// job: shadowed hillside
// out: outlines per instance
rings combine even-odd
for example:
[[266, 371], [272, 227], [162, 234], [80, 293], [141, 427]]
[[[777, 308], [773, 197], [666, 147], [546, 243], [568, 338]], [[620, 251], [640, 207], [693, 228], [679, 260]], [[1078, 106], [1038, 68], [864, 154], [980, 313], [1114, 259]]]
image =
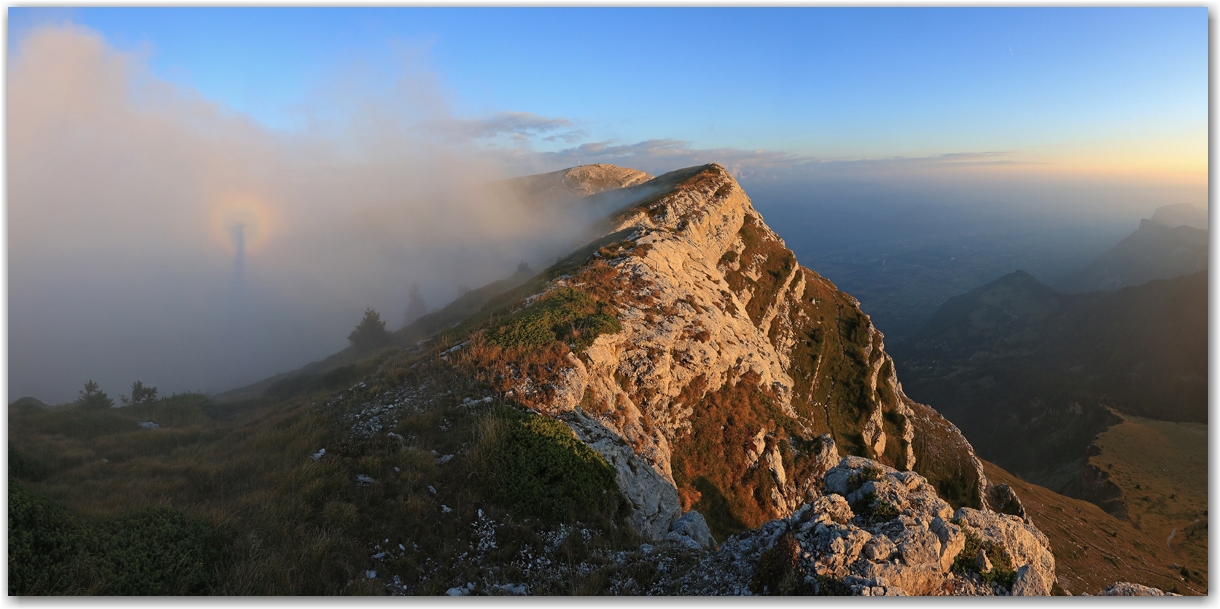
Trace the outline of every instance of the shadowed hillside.
[[904, 386], [917, 399], [933, 404], [960, 426], [989, 460], [1060, 491], [1075, 483], [1092, 437], [1116, 421], [1107, 408], [1156, 419], [1207, 422], [1207, 278], [1204, 272], [1115, 291], [1080, 294], [1061, 294], [1019, 271], [946, 302], [918, 336], [913, 347], [905, 352]]

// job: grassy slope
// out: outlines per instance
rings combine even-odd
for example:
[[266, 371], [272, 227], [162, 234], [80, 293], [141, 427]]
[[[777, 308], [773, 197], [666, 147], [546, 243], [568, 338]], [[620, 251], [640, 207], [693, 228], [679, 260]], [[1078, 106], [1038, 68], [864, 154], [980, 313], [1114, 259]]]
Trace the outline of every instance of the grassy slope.
[[[1182, 559], [1174, 552], [1166, 549], [1162, 532], [1138, 528], [1129, 520], [1120, 520], [1091, 503], [1067, 497], [1040, 486], [1026, 482], [994, 464], [984, 461], [986, 476], [994, 483], [1006, 483], [1014, 488], [1037, 527], [1049, 538], [1056, 561], [1056, 569], [1061, 585], [1073, 594], [1095, 594], [1116, 581], [1128, 581], [1186, 594], [1206, 594], [1206, 561], [1191, 581], [1185, 581], [1181, 571]], [[1179, 568], [1171, 567], [1177, 561]]]
[[1170, 548], [1173, 561], [1199, 573], [1200, 582], [1206, 578], [1208, 559], [1207, 517], [1208, 465], [1207, 425], [1195, 423], [1177, 423], [1124, 416], [1122, 422], [1101, 434], [1094, 443], [1099, 451], [1088, 459], [1092, 465], [1109, 474], [1109, 480], [1120, 488], [1132, 526], [1158, 541], [1158, 547]]
[[[500, 399], [473, 408], [462, 401], [495, 393], [447, 365], [417, 364], [424, 355], [401, 354], [359, 362], [360, 369], [381, 371], [365, 378], [364, 385], [344, 389], [310, 388], [281, 398], [221, 406], [202, 396], [180, 396], [149, 405], [87, 413], [71, 410], [14, 409], [10, 411], [10, 468], [10, 475], [38, 496], [47, 497], [81, 519], [101, 526], [121, 515], [152, 506], [166, 507], [196, 519], [221, 532], [229, 544], [224, 560], [207, 564], [213, 575], [203, 590], [220, 594], [376, 594], [388, 592], [385, 583], [396, 575], [412, 594], [438, 594], [461, 582], [496, 583], [527, 582], [535, 593], [597, 592], [600, 578], [536, 578], [524, 573], [530, 557], [545, 557], [559, 569], [607, 548], [633, 548], [639, 541], [610, 517], [587, 512], [563, 520], [589, 529], [590, 543], [555, 542], [556, 520], [540, 519], [484, 480], [502, 478], [493, 473], [503, 439], [521, 436], [504, 433], [505, 418], [489, 416]], [[408, 390], [410, 407], [382, 419], [385, 427], [368, 441], [350, 433], [355, 414], [380, 401], [389, 389]], [[72, 588], [49, 586], [17, 591], [23, 593], [106, 592], [105, 584], [80, 576]], [[496, 524], [494, 547], [480, 546], [479, 510]], [[143, 430], [135, 422], [152, 419], [164, 428]], [[579, 473], [560, 461], [565, 481]], [[457, 456], [440, 465], [433, 452]], [[328, 452], [320, 461], [309, 457], [322, 447]], [[375, 581], [365, 577], [366, 569], [380, 573]], [[359, 485], [360, 474], [377, 482]], [[371, 556], [384, 550], [390, 553], [378, 561]], [[549, 445], [545, 437], [530, 442]]]

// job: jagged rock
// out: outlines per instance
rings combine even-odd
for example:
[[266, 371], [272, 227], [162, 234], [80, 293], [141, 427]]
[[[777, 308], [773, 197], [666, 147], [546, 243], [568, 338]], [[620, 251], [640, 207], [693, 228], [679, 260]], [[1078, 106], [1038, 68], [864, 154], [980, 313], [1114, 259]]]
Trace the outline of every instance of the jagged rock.
[[1099, 593], [1100, 596], [1179, 596], [1172, 593], [1167, 593], [1159, 589], [1146, 586], [1139, 584], [1127, 582], [1116, 582]]
[[604, 457], [609, 464], [616, 469], [616, 483], [633, 508], [627, 522], [635, 531], [653, 540], [662, 540], [670, 530], [671, 526], [681, 515], [681, 507], [676, 487], [656, 471], [653, 466], [639, 457], [631, 446], [617, 434], [578, 409], [559, 417], [574, 431], [578, 438]]
[[883, 536], [879, 536], [871, 539], [865, 544], [864, 551], [865, 556], [870, 560], [876, 562], [880, 562], [885, 561], [892, 556], [896, 548], [895, 544], [887, 537]]
[[991, 572], [993, 566], [986, 554], [985, 550], [980, 547], [974, 559], [974, 563], [975, 569], [981, 573]]
[[714, 548], [716, 544], [715, 540], [703, 516], [698, 511], [689, 511], [673, 522], [670, 532], [664, 537], [668, 540], [684, 544], [696, 550]]
[[823, 523], [845, 524], [852, 519], [854, 515], [848, 502], [840, 495], [833, 494], [819, 497], [809, 504], [814, 524]]
[[[657, 590], [683, 590], [684, 594], [735, 594], [753, 585], [756, 592], [776, 592], [770, 588], [758, 587], [759, 560], [778, 544], [791, 544], [791, 560], [789, 581], [804, 581], [811, 591], [824, 586], [862, 596], [899, 595], [993, 595], [997, 594], [1046, 595], [1055, 576], [1053, 559], [1038, 530], [1014, 516], [963, 508], [954, 522], [949, 521], [948, 507], [924, 478], [911, 472], [900, 472], [865, 458], [846, 456], [826, 474], [826, 489], [838, 492], [820, 496], [794, 510], [788, 518], [770, 521], [758, 528], [728, 538], [716, 552], [706, 554], [695, 568], [671, 581], [657, 583]], [[968, 533], [993, 544], [1010, 557], [1017, 576], [1011, 591], [981, 580], [975, 575], [950, 571], [955, 558], [963, 551]], [[888, 498], [859, 506], [864, 511], [854, 514], [843, 493], [858, 494], [860, 489], [851, 489], [865, 474], [877, 477], [864, 483]], [[880, 512], [880, 501], [907, 506], [900, 512]], [[985, 552], [980, 552], [982, 564], [976, 570], [989, 573], [994, 567]], [[769, 564], [770, 581], [775, 582], [775, 564]]]
[[513, 596], [525, 596], [529, 594], [527, 585], [523, 584], [498, 584], [492, 586], [493, 591], [506, 595]]
[[912, 523], [899, 537], [897, 541], [898, 551], [907, 565], [923, 564], [931, 564], [940, 565], [940, 541], [936, 534], [920, 525], [922, 523]]
[[1009, 485], [1002, 483], [988, 486], [987, 505], [989, 509], [997, 512], [1016, 516], [1023, 519], [1028, 519], [1027, 514], [1019, 498]]
[[1030, 565], [1026, 565], [1017, 570], [1014, 584], [1011, 591], [1013, 596], [1044, 596], [1049, 594], [1053, 584], [1053, 581], [1046, 581], [1043, 573]]
[[939, 562], [943, 571], [949, 571], [957, 555], [964, 549], [966, 538], [960, 527], [937, 516], [931, 523], [930, 530], [937, 535], [940, 542], [940, 555]]
[[897, 588], [908, 596], [917, 596], [932, 595], [941, 589], [945, 580], [945, 576], [935, 564], [925, 564], [907, 565], [895, 562], [885, 562], [883, 563], [867, 563], [860, 568], [861, 574], [866, 577], [877, 579], [884, 579], [889, 585]]
[[1002, 545], [1011, 556], [1014, 570], [1028, 565], [1035, 573], [1028, 575], [1028, 594], [1049, 595], [1054, 577], [1054, 557], [1051, 551], [1049, 541], [1044, 534], [1032, 525], [1015, 516], [993, 512], [986, 512], [963, 507], [956, 512], [955, 519], [967, 535], [973, 535], [982, 540]]

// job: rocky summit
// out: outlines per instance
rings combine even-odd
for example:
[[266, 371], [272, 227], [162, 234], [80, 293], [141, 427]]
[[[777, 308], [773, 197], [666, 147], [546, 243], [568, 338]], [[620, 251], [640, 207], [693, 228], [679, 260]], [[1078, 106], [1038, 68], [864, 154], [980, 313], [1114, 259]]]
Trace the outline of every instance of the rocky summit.
[[[824, 278], [798, 264], [794, 255], [765, 223], [742, 188], [722, 166], [712, 164], [668, 173], [643, 183], [576, 201], [575, 205], [596, 205], [610, 195], [627, 202], [605, 221], [600, 239], [573, 255], [556, 275], [521, 300], [514, 319], [475, 335], [460, 364], [530, 409], [564, 421], [616, 469], [619, 485], [633, 507], [631, 522], [640, 533], [661, 540], [684, 511], [728, 505], [708, 518], [714, 531], [724, 536], [789, 515], [817, 496], [820, 477], [838, 462], [820, 438], [828, 437], [846, 453], [869, 458], [896, 469], [920, 473], [953, 504], [984, 509], [987, 483], [973, 449], [957, 429], [932, 409], [906, 398], [878, 331], [853, 299]], [[531, 312], [563, 299], [587, 299], [613, 318], [613, 331], [589, 332], [525, 351], [509, 349]]]

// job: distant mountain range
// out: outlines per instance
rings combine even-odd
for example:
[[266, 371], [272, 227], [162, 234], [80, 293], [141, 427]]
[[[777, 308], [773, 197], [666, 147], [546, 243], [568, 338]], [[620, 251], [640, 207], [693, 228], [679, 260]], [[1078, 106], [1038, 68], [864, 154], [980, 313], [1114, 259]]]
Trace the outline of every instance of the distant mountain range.
[[905, 390], [917, 401], [933, 404], [961, 428], [983, 457], [1048, 487], [1062, 490], [1077, 482], [1087, 448], [1094, 435], [1116, 421], [1108, 408], [1146, 417], [1180, 421], [1207, 422], [1207, 278], [1206, 271], [1112, 291], [1072, 294], [1058, 292], [1020, 270], [947, 301], [916, 336], [901, 362]]
[[1204, 230], [1208, 229], [1208, 210], [1189, 204], [1180, 204], [1163, 206], [1156, 209], [1150, 221], [1172, 228], [1184, 225]]
[[1167, 279], [1201, 271], [1207, 268], [1208, 245], [1207, 212], [1188, 204], [1159, 207], [1151, 218], [1142, 220], [1138, 229], [1091, 263], [1056, 282], [1056, 287], [1069, 292], [1085, 292], [1099, 290], [1110, 290], [1142, 284], [1155, 279]]

